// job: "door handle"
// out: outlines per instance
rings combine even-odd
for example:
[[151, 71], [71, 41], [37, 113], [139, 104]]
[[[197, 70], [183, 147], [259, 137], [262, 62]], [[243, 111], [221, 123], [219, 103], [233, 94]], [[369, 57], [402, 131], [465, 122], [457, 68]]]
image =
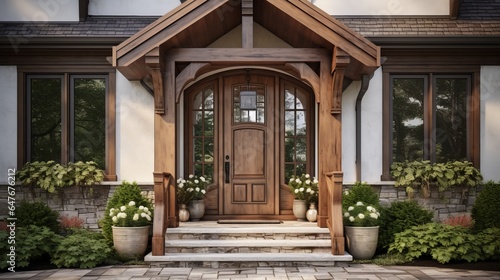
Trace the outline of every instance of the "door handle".
[[230, 166], [229, 157], [227, 154], [225, 157], [224, 169], [225, 175], [225, 183], [229, 183], [230, 181], [230, 177], [229, 179], [230, 173]]

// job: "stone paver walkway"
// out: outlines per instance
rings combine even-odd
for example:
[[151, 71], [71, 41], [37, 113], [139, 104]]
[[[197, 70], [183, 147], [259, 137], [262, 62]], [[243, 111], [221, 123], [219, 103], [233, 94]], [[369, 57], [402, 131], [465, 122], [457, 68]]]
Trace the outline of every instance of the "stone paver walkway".
[[385, 279], [389, 280], [406, 279], [472, 279], [477, 280], [484, 279], [492, 280], [496, 279], [500, 280], [500, 271], [486, 271], [407, 266], [381, 266], [366, 264], [352, 264], [348, 267], [268, 267], [246, 268], [181, 268], [169, 267], [163, 268], [143, 266], [115, 266], [99, 267], [92, 269], [59, 269], [17, 272], [7, 272], [0, 274], [0, 279], [26, 279], [41, 280], [45, 279], [64, 280], [124, 280], [195, 279], [260, 279], [264, 280], [275, 279], [307, 280], [326, 279]]

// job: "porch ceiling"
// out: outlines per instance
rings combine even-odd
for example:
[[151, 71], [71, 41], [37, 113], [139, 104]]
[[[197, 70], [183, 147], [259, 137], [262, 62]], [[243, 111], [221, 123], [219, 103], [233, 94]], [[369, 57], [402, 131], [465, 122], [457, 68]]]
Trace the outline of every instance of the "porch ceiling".
[[[242, 14], [241, 1], [229, 0], [188, 0], [113, 49], [113, 65], [130, 80], [136, 80], [141, 79], [148, 74], [144, 56], [158, 47], [164, 53], [173, 48], [205, 48], [218, 39], [238, 26], [242, 23]], [[361, 75], [371, 73], [380, 65], [380, 48], [350, 29], [306, 0], [254, 0], [253, 13], [254, 21], [262, 26], [290, 45], [295, 48], [323, 48], [333, 54], [335, 46], [341, 49], [351, 57], [351, 64], [345, 76], [355, 79]]]

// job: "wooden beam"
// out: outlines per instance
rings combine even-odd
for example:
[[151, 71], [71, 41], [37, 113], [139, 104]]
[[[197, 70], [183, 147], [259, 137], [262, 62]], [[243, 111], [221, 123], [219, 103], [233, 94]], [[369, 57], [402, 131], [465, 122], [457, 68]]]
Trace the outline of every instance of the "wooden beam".
[[198, 77], [200, 71], [201, 71], [205, 68], [211, 65], [212, 64], [206, 63], [191, 63], [184, 69], [182, 71], [176, 78], [175, 92], [176, 96], [176, 102], [179, 102], [181, 94], [185, 87], [188, 83], [194, 80]]
[[79, 20], [80, 22], [84, 22], [86, 19], [88, 15], [88, 10], [89, 0], [79, 0]]
[[242, 47], [245, 48], [253, 48], [253, 0], [242, 0]]
[[460, 0], [450, 0], [450, 18], [453, 19], [457, 19], [459, 15], [460, 7]]
[[315, 95], [315, 98], [316, 102], [320, 102], [320, 80], [318, 75], [305, 63], [288, 63], [284, 65], [288, 66], [287, 67], [291, 68], [297, 72], [301, 80], [307, 83], [312, 88]]
[[232, 63], [236, 64], [243, 63], [259, 63], [263, 64], [276, 63], [305, 62], [318, 62], [330, 56], [328, 52], [324, 49], [314, 48], [257, 48], [249, 49], [227, 48], [186, 48], [184, 49], [171, 49], [166, 54], [166, 59], [178, 62], [191, 62]]
[[326, 174], [327, 183], [328, 191], [329, 206], [328, 221], [328, 227], [330, 231], [331, 239], [331, 253], [334, 255], [343, 255], [345, 252], [345, 241], [343, 227], [342, 202], [343, 174], [342, 172], [332, 172]]
[[166, 176], [171, 176], [167, 173], [160, 172], [156, 172], [153, 174], [154, 178], [154, 189], [155, 203], [153, 221], [152, 253], [153, 256], [161, 256], [165, 254], [165, 236], [166, 226], [168, 222], [168, 213], [167, 215], [168, 207], [168, 197], [167, 199], [168, 194], [165, 190], [164, 184], [164, 180]]

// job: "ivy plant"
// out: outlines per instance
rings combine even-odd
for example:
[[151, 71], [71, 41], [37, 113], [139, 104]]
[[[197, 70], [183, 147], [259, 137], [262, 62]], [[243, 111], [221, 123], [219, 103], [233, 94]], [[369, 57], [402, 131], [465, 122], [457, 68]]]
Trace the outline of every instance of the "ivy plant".
[[71, 162], [66, 165], [62, 165], [53, 161], [36, 161], [26, 163], [24, 167], [17, 172], [17, 176], [23, 185], [33, 187], [38, 187], [50, 193], [56, 193], [59, 189], [75, 185], [80, 186], [86, 186], [93, 185], [100, 182], [104, 179], [104, 172], [98, 168], [96, 163], [92, 161], [86, 162], [79, 162], [73, 163]]
[[406, 187], [406, 191], [411, 199], [416, 187], [419, 188], [421, 195], [425, 198], [430, 197], [431, 185], [437, 186], [439, 192], [442, 192], [453, 187], [458, 186], [475, 187], [483, 180], [481, 173], [473, 166], [471, 162], [465, 161], [457, 161], [442, 163], [435, 163], [425, 160], [426, 161], [401, 162], [393, 163], [391, 167], [391, 176], [396, 180], [395, 187]]

